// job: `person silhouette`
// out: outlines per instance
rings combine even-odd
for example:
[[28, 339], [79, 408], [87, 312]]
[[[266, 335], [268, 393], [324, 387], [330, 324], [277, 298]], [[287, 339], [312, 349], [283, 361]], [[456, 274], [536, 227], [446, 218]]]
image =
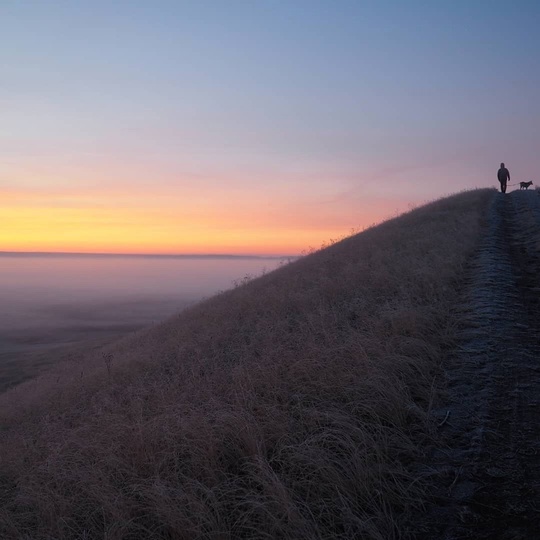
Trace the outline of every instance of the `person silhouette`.
[[506, 168], [504, 163], [501, 163], [497, 175], [501, 188], [501, 192], [504, 193], [506, 192], [507, 183], [510, 179], [510, 174], [508, 169]]

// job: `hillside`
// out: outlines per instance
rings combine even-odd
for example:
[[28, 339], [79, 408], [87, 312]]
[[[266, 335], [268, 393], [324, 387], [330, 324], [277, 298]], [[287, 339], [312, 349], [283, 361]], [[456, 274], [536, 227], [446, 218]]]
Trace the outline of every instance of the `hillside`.
[[264, 538], [314, 539], [357, 538], [388, 540], [412, 535], [410, 524], [426, 499], [430, 476], [418, 466], [426, 460], [441, 468], [436, 456], [427, 454], [437, 435], [439, 391], [444, 385], [443, 365], [451, 365], [463, 337], [461, 302], [469, 292], [474, 262], [492, 223], [493, 202], [501, 198], [491, 190], [474, 190], [437, 201], [381, 224], [206, 301], [154, 327], [77, 360], [0, 396], [0, 538], [64, 539], [87, 538], [127, 539]]

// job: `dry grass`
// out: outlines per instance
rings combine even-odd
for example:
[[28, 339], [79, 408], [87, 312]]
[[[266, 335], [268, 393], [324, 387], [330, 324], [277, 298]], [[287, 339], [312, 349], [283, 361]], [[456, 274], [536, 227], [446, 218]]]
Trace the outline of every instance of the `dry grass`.
[[456, 284], [479, 237], [483, 212], [493, 190], [476, 190], [438, 201], [389, 221], [204, 302], [167, 321], [65, 367], [53, 375], [24, 384], [0, 396], [0, 537], [33, 539], [218, 539], [257, 538], [319, 539], [360, 538], [386, 540], [400, 538], [400, 521], [411, 505], [421, 500], [421, 488], [407, 467], [430, 428], [428, 417], [434, 378], [454, 335], [455, 316], [452, 312]]

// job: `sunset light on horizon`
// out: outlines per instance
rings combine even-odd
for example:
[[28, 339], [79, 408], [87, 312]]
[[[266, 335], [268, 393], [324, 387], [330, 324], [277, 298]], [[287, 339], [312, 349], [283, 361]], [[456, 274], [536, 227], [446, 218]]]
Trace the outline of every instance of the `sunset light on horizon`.
[[391, 217], [413, 206], [466, 189], [496, 186], [496, 169], [504, 160], [515, 180], [539, 182], [540, 109], [536, 103], [540, 87], [539, 45], [540, 4], [529, 1], [464, 1], [448, 2], [348, 1], [249, 2], [95, 1], [51, 2], [6, 0], [0, 7], [2, 82], [0, 86], [0, 251], [172, 254], [213, 254], [296, 255]]

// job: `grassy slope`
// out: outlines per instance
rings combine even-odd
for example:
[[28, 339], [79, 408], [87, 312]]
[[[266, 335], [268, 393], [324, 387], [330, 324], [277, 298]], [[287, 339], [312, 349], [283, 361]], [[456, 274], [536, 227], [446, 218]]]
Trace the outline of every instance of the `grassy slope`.
[[476, 190], [438, 201], [375, 227], [198, 305], [161, 324], [109, 347], [110, 374], [100, 353], [68, 367], [53, 377], [43, 377], [0, 396], [0, 537], [41, 539], [108, 538], [234, 539], [239, 538], [365, 538], [390, 540], [399, 536], [400, 517], [421, 497], [421, 488], [406, 468], [430, 428], [428, 416], [434, 379], [447, 347], [451, 346], [457, 321], [452, 311], [456, 285], [481, 232], [481, 219], [493, 190]]

